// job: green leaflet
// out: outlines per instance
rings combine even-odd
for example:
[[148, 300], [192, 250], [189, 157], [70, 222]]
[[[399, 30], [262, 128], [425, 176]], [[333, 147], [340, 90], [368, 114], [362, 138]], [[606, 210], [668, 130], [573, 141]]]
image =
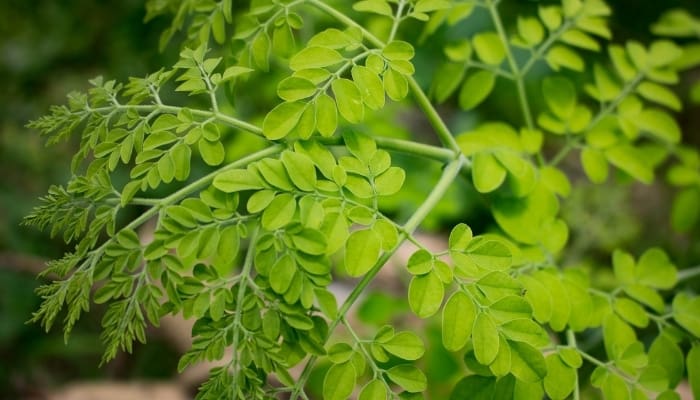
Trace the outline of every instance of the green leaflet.
[[484, 63], [492, 65], [498, 65], [505, 59], [506, 53], [504, 45], [496, 32], [485, 32], [477, 34], [473, 37], [472, 42], [473, 47], [476, 54]]
[[313, 95], [316, 91], [316, 85], [312, 82], [306, 79], [292, 76], [281, 81], [278, 86], [277, 91], [279, 97], [286, 101], [291, 101], [291, 102], [307, 98]]
[[292, 221], [297, 207], [296, 199], [290, 194], [285, 193], [276, 196], [270, 203], [267, 208], [263, 212], [261, 222], [262, 226], [266, 229], [272, 231], [283, 227]]
[[345, 268], [349, 275], [356, 277], [361, 276], [368, 272], [375, 264], [379, 258], [381, 250], [380, 240], [372, 230], [367, 229], [353, 232], [347, 239], [345, 247]]
[[549, 338], [544, 330], [540, 325], [536, 323], [523, 313], [519, 314], [522, 318], [511, 319], [507, 322], [500, 325], [500, 329], [504, 336], [511, 340], [525, 342], [530, 344], [535, 347], [543, 347], [550, 343]]
[[373, 379], [364, 386], [359, 395], [359, 400], [386, 400], [388, 393], [387, 389], [385, 385], [381, 380], [377, 379]]
[[268, 158], [261, 161], [255, 164], [256, 169], [264, 179], [264, 181], [273, 186], [284, 191], [293, 191], [294, 186], [287, 172], [283, 162], [280, 160]]
[[377, 145], [369, 136], [352, 131], [350, 131], [343, 135], [343, 140], [350, 152], [356, 157], [364, 163], [369, 163], [375, 155], [377, 151]]
[[700, 304], [700, 297], [691, 298], [687, 295], [682, 293], [676, 296], [673, 301], [673, 317], [683, 328], [687, 329], [690, 333], [696, 337], [700, 337], [700, 317], [697, 313], [697, 308]]
[[376, 189], [376, 193], [381, 196], [390, 196], [400, 191], [405, 179], [405, 174], [404, 170], [398, 167], [391, 167], [374, 179]]
[[408, 295], [409, 304], [413, 312], [418, 316], [422, 318], [428, 318], [438, 311], [443, 300], [444, 294], [444, 285], [435, 272], [431, 272], [424, 275], [416, 276], [412, 278], [409, 286]]
[[313, 191], [315, 188], [317, 179], [316, 174], [316, 170], [313, 161], [308, 157], [303, 154], [289, 151], [284, 151], [281, 156], [281, 160], [291, 180], [298, 189], [305, 191]]
[[425, 351], [423, 343], [419, 337], [415, 333], [407, 331], [397, 333], [392, 339], [381, 341], [381, 346], [385, 351], [405, 360], [416, 360], [422, 357]]
[[525, 342], [509, 342], [511, 350], [511, 373], [517, 378], [525, 382], [536, 382], [541, 380], [547, 375], [548, 371], [544, 357], [541, 352]]
[[407, 266], [408, 271], [413, 275], [420, 275], [425, 274], [433, 270], [434, 264], [434, 259], [432, 254], [426, 250], [421, 249], [412, 254], [408, 261]]
[[346, 79], [337, 79], [332, 82], [331, 87], [336, 101], [339, 114], [350, 123], [358, 123], [364, 118], [364, 110], [361, 93], [357, 86], [353, 81]]
[[638, 86], [637, 90], [641, 96], [648, 100], [665, 106], [675, 111], [680, 111], [682, 107], [681, 101], [674, 92], [664, 86], [651, 82], [643, 82]]
[[387, 376], [394, 382], [408, 392], [420, 392], [425, 390], [427, 386], [427, 380], [422, 371], [411, 365], [398, 365], [387, 370]]
[[263, 133], [268, 139], [275, 140], [283, 138], [289, 134], [298, 124], [302, 115], [306, 108], [304, 104], [297, 102], [286, 102], [280, 104], [268, 113], [263, 122]]
[[443, 309], [442, 320], [442, 338], [443, 344], [447, 350], [454, 351], [459, 351], [465, 346], [471, 335], [472, 330], [477, 313], [475, 305], [469, 297], [462, 292], [455, 292], [447, 301]]
[[213, 185], [218, 189], [228, 193], [246, 190], [257, 189], [261, 189], [263, 186], [259, 178], [249, 170], [241, 169], [234, 169], [223, 172], [217, 175], [214, 180]]
[[483, 365], [489, 365], [495, 360], [499, 351], [500, 341], [497, 328], [491, 317], [485, 313], [478, 313], [475, 320], [472, 333], [472, 337], [476, 358], [479, 363]]
[[487, 193], [496, 190], [505, 180], [507, 171], [496, 159], [492, 154], [486, 153], [477, 153], [473, 158], [472, 177], [475, 188], [482, 193]]
[[583, 71], [585, 67], [583, 59], [577, 52], [568, 47], [560, 45], [556, 45], [547, 52], [545, 59], [552, 69], [559, 71], [562, 67], [576, 71]]
[[337, 120], [337, 109], [335, 101], [329, 96], [325, 94], [322, 94], [317, 97], [315, 104], [316, 120], [317, 128], [320, 134], [325, 137], [332, 136], [336, 129], [338, 123]]
[[449, 400], [458, 400], [467, 398], [477, 400], [489, 400], [494, 398], [496, 381], [496, 377], [486, 376], [481, 376], [474, 374], [466, 377], [460, 380], [454, 387]]
[[532, 315], [532, 310], [528, 302], [523, 298], [519, 296], [505, 296], [496, 301], [488, 307], [493, 319], [500, 324], [503, 324], [511, 322], [515, 320], [527, 320]]
[[606, 181], [608, 176], [608, 164], [603, 153], [598, 150], [590, 148], [584, 148], [581, 153], [581, 161], [584, 171], [591, 182], [596, 183], [602, 183]]
[[379, 78], [378, 74], [366, 67], [355, 65], [351, 71], [353, 80], [357, 86], [364, 102], [371, 110], [378, 110], [384, 106], [385, 99], [383, 81]]
[[550, 320], [552, 314], [553, 302], [554, 300], [547, 287], [538, 280], [526, 275], [519, 277], [519, 281], [523, 286], [525, 290], [525, 298], [530, 304], [532, 308], [534, 317], [540, 324]]
[[547, 374], [544, 380], [544, 386], [548, 396], [553, 399], [565, 399], [574, 390], [576, 383], [576, 370], [564, 363], [561, 359], [558, 354], [552, 354], [546, 357], [546, 366]]
[[[498, 352], [495, 358], [488, 368], [495, 376], [502, 377], [508, 374], [511, 369], [511, 350], [503, 336], [499, 335], [498, 338], [499, 343]], [[497, 386], [496, 391], [496, 395], [500, 395], [499, 391], [500, 387]]]
[[344, 400], [348, 398], [354, 389], [356, 381], [356, 371], [352, 362], [348, 361], [340, 364], [334, 364], [326, 373], [323, 383], [323, 393], [324, 399], [333, 400]]
[[639, 114], [635, 119], [637, 125], [640, 129], [671, 143], [677, 143], [680, 139], [680, 129], [676, 121], [667, 113], [661, 110], [655, 109], [646, 109]]
[[[221, 164], [224, 161], [225, 153], [224, 147], [220, 141], [211, 141], [203, 139], [198, 142], [198, 147], [200, 154], [205, 162], [209, 165], [214, 166]], [[174, 170], [172, 173], [174, 177]]]
[[481, 70], [468, 76], [461, 88], [459, 95], [459, 104], [462, 109], [467, 110], [472, 109], [481, 103], [487, 98], [494, 88], [496, 80], [495, 74], [489, 71]]
[[386, 92], [388, 97], [395, 101], [399, 101], [406, 97], [408, 93], [408, 83], [405, 77], [399, 72], [392, 68], [389, 68], [385, 73], [383, 77], [383, 81]]
[[435, 77], [432, 82], [431, 91], [432, 96], [436, 99], [438, 103], [443, 103], [456, 91], [460, 84], [465, 73], [465, 67], [460, 63], [453, 63], [449, 62], [439, 66], [435, 73]]
[[340, 49], [359, 44], [359, 42], [349, 30], [344, 32], [334, 28], [329, 28], [314, 35], [308, 42], [308, 46], [316, 46], [334, 49]]
[[269, 70], [269, 61], [271, 42], [270, 38], [267, 32], [263, 31], [255, 37], [251, 45], [251, 49], [250, 53], [253, 61], [258, 68], [264, 71]]
[[362, 0], [353, 4], [353, 9], [362, 12], [368, 12], [386, 16], [393, 17], [393, 13], [391, 7], [388, 2], [381, 0]]
[[669, 387], [676, 387], [682, 378], [684, 369], [684, 357], [683, 353], [676, 343], [666, 334], [662, 332], [653, 342], [650, 347], [648, 352], [649, 360], [649, 365], [654, 365], [662, 367], [665, 372], [665, 376], [668, 381]]
[[559, 77], [548, 77], [543, 80], [542, 85], [543, 94], [546, 102], [551, 111], [559, 118], [563, 120], [569, 119], [572, 115], [576, 107], [577, 99], [574, 85], [567, 79]]
[[292, 57], [289, 64], [291, 69], [296, 71], [306, 69], [317, 68], [321, 68], [338, 64], [345, 60], [343, 56], [337, 51], [327, 47], [315, 46], [311, 46], [305, 48]]
[[382, 55], [388, 60], [393, 61], [409, 61], [414, 57], [415, 53], [412, 44], [402, 41], [396, 41], [396, 40], [387, 44], [382, 51]]
[[450, 251], [461, 251], [466, 249], [473, 237], [473, 233], [470, 227], [464, 223], [460, 223], [455, 226], [450, 233], [448, 241], [448, 247]]
[[571, 301], [565, 287], [558, 278], [549, 272], [544, 271], [540, 271], [532, 275], [533, 277], [542, 283], [548, 290], [551, 295], [552, 301], [552, 312], [549, 321], [549, 325], [556, 331], [560, 331], [564, 329], [571, 315]]
[[518, 33], [524, 44], [528, 47], [539, 44], [544, 38], [545, 31], [541, 23], [535, 17], [525, 17], [519, 16], [517, 22]]

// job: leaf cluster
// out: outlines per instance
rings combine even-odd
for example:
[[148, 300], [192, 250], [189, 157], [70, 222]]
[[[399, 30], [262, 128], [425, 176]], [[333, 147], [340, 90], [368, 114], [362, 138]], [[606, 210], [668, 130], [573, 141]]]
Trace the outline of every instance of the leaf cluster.
[[[696, 43], [679, 45], [667, 37], [697, 37], [697, 19], [678, 9], [665, 14], [652, 30], [663, 37], [646, 45], [638, 42], [615, 43], [608, 22], [611, 10], [603, 0], [563, 0], [558, 5], [538, 5], [509, 21], [500, 15], [504, 6], [496, 0], [362, 0], [350, 6], [317, 0], [254, 0], [245, 8], [230, 0], [148, 1], [148, 18], [173, 13], [172, 23], [161, 39], [165, 46], [179, 30], [187, 33], [177, 64], [123, 84], [97, 77], [87, 93], [70, 93], [68, 104], [29, 124], [55, 142], [76, 134], [80, 142], [66, 187], [53, 187], [26, 221], [75, 243], [75, 251], [48, 266], [59, 278], [37, 290], [44, 301], [32, 319], [49, 329], [65, 307], [65, 335], [92, 303], [107, 304], [103, 321], [104, 362], [146, 340], [146, 328], [170, 313], [194, 319], [192, 348], [180, 358], [179, 371], [201, 361], [223, 360], [200, 389], [198, 398], [269, 399], [281, 396], [309, 399], [309, 377], [327, 362], [319, 392], [327, 399], [416, 399], [435, 391], [420, 363], [427, 350], [421, 330], [400, 330], [399, 326], [359, 327], [349, 318], [351, 309], [398, 249], [407, 242], [417, 247], [404, 266], [406, 302], [417, 318], [439, 320], [441, 347], [463, 360], [448, 390], [451, 398], [577, 398], [590, 385], [610, 399], [679, 398], [674, 390], [685, 376], [696, 393], [700, 390], [700, 328], [698, 317], [700, 299], [682, 285], [698, 269], [680, 270], [662, 249], [653, 247], [636, 257], [618, 248], [610, 258], [611, 282], [602, 286], [592, 270], [562, 263], [571, 229], [559, 210], [577, 182], [560, 162], [574, 152], [587, 179], [596, 184], [617, 180], [610, 170], [648, 185], [663, 166], [669, 183], [682, 189], [673, 205], [672, 225], [683, 231], [696, 230], [700, 158], [697, 151], [680, 143], [683, 135], [674, 115], [684, 104], [673, 88], [683, 70], [700, 63]], [[446, 193], [461, 181], [470, 184], [487, 205], [492, 227], [476, 234], [466, 222], [452, 227], [444, 250], [430, 250], [414, 234]], [[459, 115], [470, 115], [503, 85], [510, 85], [518, 118], [480, 121], [460, 130], [435, 108], [455, 95]], [[419, 167], [396, 163], [398, 152], [442, 169], [438, 180], [421, 183], [424, 201], [398, 217], [381, 206], [386, 198], [401, 201], [403, 183], [420, 179]], [[406, 140], [375, 130], [372, 120], [393, 118], [396, 109], [423, 113], [438, 141]], [[426, 92], [413, 75], [419, 75], [421, 42], [436, 42], [444, 55]], [[241, 85], [273, 80], [277, 97], [262, 105], [236, 104]], [[445, 44], [440, 35], [471, 26], [482, 15], [490, 26]], [[262, 145], [235, 159], [228, 140], [245, 136]], [[342, 278], [353, 279], [354, 286], [340, 305], [332, 284]], [[121, 223], [120, 212], [129, 207], [146, 207], [138, 218]], [[139, 229], [151, 219], [156, 224], [152, 239], [144, 240]], [[599, 340], [602, 356], [590, 352], [583, 340]], [[118, 190], [111, 181], [120, 172], [129, 178]], [[169, 102], [175, 92], [187, 93], [187, 99]], [[409, 26], [422, 28], [420, 35], [410, 35]], [[193, 167], [200, 158], [208, 173]]]

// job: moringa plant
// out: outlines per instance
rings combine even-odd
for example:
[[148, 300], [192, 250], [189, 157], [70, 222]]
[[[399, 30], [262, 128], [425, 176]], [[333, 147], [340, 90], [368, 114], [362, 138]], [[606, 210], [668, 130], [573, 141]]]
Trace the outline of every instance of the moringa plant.
[[[609, 262], [614, 278], [599, 280], [600, 269], [562, 265], [570, 229], [558, 210], [575, 184], [617, 182], [630, 177], [648, 185], [662, 168], [671, 184], [683, 187], [674, 203], [672, 223], [680, 232], [697, 230], [700, 177], [699, 151], [681, 144], [682, 132], [673, 114], [683, 103], [672, 89], [684, 69], [700, 64], [700, 20], [681, 10], [669, 10], [651, 29], [660, 38], [649, 43], [615, 42], [608, 21], [612, 9], [602, 0], [563, 0], [555, 5], [493, 0], [250, 0], [149, 0], [146, 19], [172, 15], [172, 23], [162, 35], [161, 47], [181, 42], [180, 58], [173, 66], [123, 83], [96, 77], [87, 93], [70, 93], [67, 105], [53, 107], [49, 114], [30, 123], [53, 143], [78, 136], [69, 183], [52, 187], [25, 223], [50, 230], [75, 246], [73, 251], [49, 263], [44, 275], [54, 280], [38, 289], [43, 302], [31, 319], [49, 329], [60, 316], [66, 337], [90, 304], [103, 304], [104, 363], [146, 339], [146, 328], [170, 313], [194, 319], [192, 348], [180, 358], [179, 371], [197, 362], [222, 360], [199, 389], [198, 399], [417, 399], [426, 397], [458, 399], [575, 399], [601, 392], [606, 399], [680, 399], [674, 390], [686, 376], [696, 397], [700, 395], [700, 299], [685, 284], [700, 268], [679, 270], [658, 246], [637, 255], [615, 249]], [[408, 243], [415, 248], [403, 269], [408, 307], [425, 325], [398, 319], [384, 326], [357, 323], [349, 314], [397, 250]], [[431, 250], [415, 235], [446, 195], [462, 221], [451, 228], [443, 249]], [[435, 350], [460, 361], [447, 380], [432, 382], [421, 359]], [[487, 215], [474, 215], [449, 192], [455, 189], [472, 193]], [[483, 121], [480, 111], [494, 95], [510, 106]], [[339, 279], [352, 279], [352, 291], [341, 300], [329, 286]], [[424, 346], [431, 320], [439, 324], [439, 340]], [[154, 220], [153, 236], [145, 239], [138, 229]], [[582, 170], [560, 164], [573, 158]], [[491, 221], [472, 230], [474, 219]], [[686, 37], [679, 45], [668, 37]]]

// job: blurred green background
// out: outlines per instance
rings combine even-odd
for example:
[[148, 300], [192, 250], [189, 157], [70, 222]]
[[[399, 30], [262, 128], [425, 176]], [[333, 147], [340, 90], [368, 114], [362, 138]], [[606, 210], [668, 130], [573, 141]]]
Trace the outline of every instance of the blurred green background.
[[[68, 246], [44, 233], [19, 224], [51, 184], [66, 182], [73, 149], [70, 142], [46, 148], [38, 134], [25, 128], [25, 124], [47, 112], [49, 105], [62, 103], [70, 90], [86, 90], [87, 80], [98, 75], [124, 81], [130, 76], [141, 76], [174, 62], [179, 51], [172, 43], [163, 54], [157, 51], [159, 34], [170, 22], [161, 17], [144, 25], [144, 0], [3, 0], [0, 5], [0, 186], [0, 399], [40, 398], [53, 388], [75, 380], [98, 379], [165, 379], [174, 376], [177, 353], [166, 340], [155, 338], [146, 346], [138, 346], [133, 355], [120, 357], [108, 365], [97, 368], [102, 350], [99, 343], [99, 308], [85, 315], [66, 346], [60, 329], [47, 334], [36, 326], [25, 323], [39, 303], [32, 290], [42, 282], [34, 277], [46, 260], [61, 256]], [[563, 260], [568, 263], [608, 264], [608, 253], [617, 246], [638, 254], [651, 245], [660, 245], [669, 251], [679, 266], [700, 265], [700, 243], [697, 229], [685, 235], [674, 234], [667, 223], [672, 192], [661, 185], [647, 187], [631, 183], [597, 186], [588, 185], [579, 172], [574, 185], [576, 189], [562, 211], [572, 227], [570, 250]], [[696, 0], [668, 0], [662, 1], [615, 0], [610, 2], [615, 11], [613, 22], [617, 40], [636, 38], [643, 41], [651, 39], [648, 28], [664, 9], [681, 6], [700, 16], [700, 3]], [[474, 194], [466, 190], [449, 194], [425, 228], [443, 233], [455, 222], [467, 219], [483, 229], [492, 222]], [[377, 294], [361, 309], [360, 318], [379, 325], [392, 317], [394, 309], [405, 313], [405, 306]], [[679, 117], [684, 129], [686, 141], [700, 147], [700, 105], [687, 106]], [[535, 1], [513, 0], [504, 5], [505, 14], [532, 7]], [[436, 351], [428, 360], [435, 375], [450, 365]], [[407, 198], [423, 199], [421, 179], [407, 183]], [[419, 50], [416, 65], [430, 64], [435, 52], [428, 46]], [[497, 97], [483, 108], [484, 117], [501, 112], [504, 106]], [[573, 159], [563, 166], [577, 174], [577, 161]], [[446, 104], [442, 111], [454, 114], [453, 106]], [[686, 95], [685, 85], [679, 85], [679, 93]], [[264, 104], [267, 99], [254, 99]]]

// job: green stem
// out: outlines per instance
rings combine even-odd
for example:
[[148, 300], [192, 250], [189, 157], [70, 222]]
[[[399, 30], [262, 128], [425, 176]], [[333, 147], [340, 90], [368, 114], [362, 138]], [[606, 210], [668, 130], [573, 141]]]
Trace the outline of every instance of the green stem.
[[[455, 159], [454, 152], [439, 146], [430, 145], [402, 139], [390, 138], [380, 136], [376, 136], [372, 138], [376, 143], [378, 148], [386, 150], [398, 152], [434, 160], [445, 164]], [[343, 141], [341, 137], [333, 137], [331, 138], [320, 138], [322, 144], [334, 146], [343, 146]]]
[[380, 137], [373, 137], [378, 146], [378, 147], [386, 149], [427, 158], [446, 163], [455, 159], [455, 155], [454, 152], [442, 147], [429, 145], [408, 140]]
[[[464, 157], [459, 157], [446, 166], [440, 179], [435, 187], [428, 197], [415, 212], [411, 218], [405, 223], [402, 230], [399, 234], [397, 244], [390, 250], [382, 254], [379, 259], [368, 273], [360, 280], [338, 311], [338, 315], [334, 320], [330, 322], [326, 339], [327, 340], [341, 321], [345, 318], [350, 309], [383, 267], [412, 232], [417, 228], [420, 223], [429, 213], [443, 196], [458, 175], [464, 162]], [[315, 364], [318, 358], [317, 356], [311, 356], [307, 362], [291, 394], [291, 400], [295, 400], [299, 398]]]
[[585, 359], [595, 365], [604, 368], [608, 369], [610, 367], [605, 363], [583, 351], [579, 349], [577, 349], [578, 353]]
[[464, 162], [464, 158], [460, 157], [446, 166], [439, 181], [434, 187], [429, 195], [408, 221], [404, 224], [403, 229], [406, 233], [411, 234], [415, 231], [422, 221], [426, 218], [428, 214], [442, 198], [452, 184], [462, 168]]
[[407, 78], [410, 88], [417, 103], [428, 119], [430, 124], [434, 129], [438, 137], [443, 145], [457, 153], [461, 152], [460, 148], [452, 134], [425, 93], [413, 77]]
[[524, 74], [519, 68], [511, 49], [500, 15], [498, 11], [496, 2], [489, 2], [488, 7], [492, 20], [505, 50], [508, 63], [515, 81], [518, 94], [518, 98], [525, 123], [529, 129], [534, 129], [534, 124], [526, 90], [524, 83]]
[[547, 164], [552, 166], [556, 166], [557, 165], [567, 156], [569, 152], [575, 148], [575, 146], [569, 141], [568, 141]]
[[599, 367], [604, 368], [609, 372], [614, 374], [621, 378], [626, 382], [632, 386], [639, 387], [637, 380], [631, 377], [616, 367], [611, 363], [605, 363], [585, 352], [579, 349], [576, 349], [581, 356], [583, 358], [595, 365]]
[[210, 79], [209, 74], [205, 71], [203, 66], [200, 64], [197, 65], [204, 79], [205, 83], [207, 87], [207, 91], [209, 92], [212, 108], [215, 113], [219, 112], [218, 102], [216, 96], [216, 89], [213, 85]]
[[[212, 118], [232, 127], [263, 137], [262, 129], [259, 127], [244, 121], [220, 112], [194, 109], [188, 109], [192, 114], [204, 118]], [[129, 109], [142, 112], [151, 112], [156, 111], [175, 114], [179, 113], [185, 107], [172, 106], [159, 104], [145, 105], [132, 105], [116, 104], [118, 105], [107, 107], [89, 108], [88, 111], [93, 112], [108, 112], [114, 110], [115, 108], [124, 110]]]
[[406, 0], [399, 0], [399, 2], [392, 26], [388, 41], [389, 42], [393, 41], [396, 35], [397, 31], [402, 19], [401, 15], [406, 4]]
[[374, 362], [374, 360], [364, 347], [361, 339], [354, 330], [349, 322], [344, 318], [341, 320], [342, 324], [348, 331], [357, 345], [360, 351], [370, 366], [372, 370], [374, 376], [372, 377], [377, 378], [381, 376], [383, 370]]
[[571, 26], [575, 23], [576, 19], [569, 19], [564, 22], [555, 32], [551, 34], [543, 44], [539, 46], [535, 52], [525, 64], [521, 70], [523, 77], [527, 74], [537, 61], [542, 58], [544, 54]]
[[[256, 242], [257, 230], [254, 230], [251, 237], [240, 276], [242, 277], [238, 291], [234, 320], [232, 327], [234, 328], [233, 339], [231, 346], [233, 353], [232, 359], [229, 365], [235, 368], [238, 361], [238, 343], [240, 339], [240, 332], [243, 307], [247, 285], [252, 268]], [[238, 380], [234, 378], [233, 383], [234, 386], [233, 391], [235, 394]]]
[[678, 282], [682, 282], [686, 280], [691, 279], [697, 276], [700, 276], [700, 265], [699, 265], [697, 266], [696, 266], [684, 269], [678, 272]]
[[519, 104], [520, 102], [522, 112], [528, 129], [534, 129], [534, 123], [530, 108], [526, 90], [524, 83], [523, 77], [519, 76], [516, 80], [516, 85], [518, 94]]
[[[573, 348], [577, 348], [577, 342], [574, 331], [570, 329], [566, 332], [567, 338], [567, 344]], [[578, 372], [575, 375], [575, 382], [573, 394], [573, 400], [580, 400], [580, 394], [579, 381]]]
[[466, 64], [467, 68], [471, 67], [489, 71], [495, 74], [503, 77], [510, 80], [515, 80], [513, 74], [498, 67], [493, 66], [485, 64], [486, 63], [478, 62], [473, 60], [469, 60]]
[[616, 109], [619, 104], [624, 100], [636, 89], [637, 85], [641, 82], [644, 77], [643, 73], [638, 73], [624, 88], [622, 92], [611, 102], [601, 109], [584, 130], [585, 133], [597, 125], [601, 120], [607, 116]]

